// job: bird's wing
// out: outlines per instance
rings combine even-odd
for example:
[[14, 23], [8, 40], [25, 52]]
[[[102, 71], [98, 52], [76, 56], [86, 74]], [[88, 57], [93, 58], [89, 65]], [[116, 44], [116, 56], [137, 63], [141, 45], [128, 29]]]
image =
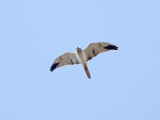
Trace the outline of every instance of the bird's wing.
[[50, 70], [51, 72], [55, 69], [59, 67], [61, 67], [65, 65], [66, 65], [80, 64], [81, 63], [76, 54], [77, 53], [71, 53], [68, 52], [64, 53], [64, 54], [60, 56], [56, 59], [55, 60], [51, 66]]
[[105, 52], [111, 50], [118, 50], [118, 47], [115, 45], [108, 43], [103, 42], [99, 42], [97, 43], [93, 43], [89, 44], [87, 48], [84, 50], [86, 57], [86, 59], [87, 61], [92, 59], [94, 57], [103, 52]]

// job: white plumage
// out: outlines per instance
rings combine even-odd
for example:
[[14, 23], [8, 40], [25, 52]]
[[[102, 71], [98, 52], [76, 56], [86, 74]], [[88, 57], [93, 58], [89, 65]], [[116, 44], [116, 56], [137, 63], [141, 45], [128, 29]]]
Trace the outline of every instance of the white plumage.
[[78, 52], [74, 53], [67, 52], [60, 56], [56, 59], [55, 60], [51, 66], [50, 70], [51, 72], [55, 69], [63, 66], [66, 65], [82, 64], [89, 79], [90, 78], [91, 78], [87, 65], [87, 61], [91, 60], [94, 57], [103, 52], [105, 52], [111, 50], [118, 50], [118, 47], [112, 44], [104, 42], [100, 42], [96, 43], [93, 43], [89, 44], [87, 48], [84, 50], [80, 49], [82, 48], [76, 47], [77, 51]]

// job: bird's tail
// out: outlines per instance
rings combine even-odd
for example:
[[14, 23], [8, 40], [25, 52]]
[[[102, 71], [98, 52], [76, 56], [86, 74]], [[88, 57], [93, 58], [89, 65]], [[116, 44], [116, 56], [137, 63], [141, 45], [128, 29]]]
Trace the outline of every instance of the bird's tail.
[[88, 69], [87, 64], [83, 65], [83, 66], [87, 75], [90, 80], [91, 78], [91, 76]]

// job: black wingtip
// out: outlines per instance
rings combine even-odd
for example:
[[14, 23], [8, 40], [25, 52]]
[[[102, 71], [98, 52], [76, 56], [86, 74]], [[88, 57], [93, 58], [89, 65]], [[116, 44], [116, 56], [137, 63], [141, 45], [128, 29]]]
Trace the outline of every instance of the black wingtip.
[[56, 68], [59, 63], [55, 63], [51, 66], [50, 70], [51, 72]]
[[110, 45], [103, 48], [106, 48], [104, 49], [113, 50], [118, 50], [118, 47], [114, 45]]

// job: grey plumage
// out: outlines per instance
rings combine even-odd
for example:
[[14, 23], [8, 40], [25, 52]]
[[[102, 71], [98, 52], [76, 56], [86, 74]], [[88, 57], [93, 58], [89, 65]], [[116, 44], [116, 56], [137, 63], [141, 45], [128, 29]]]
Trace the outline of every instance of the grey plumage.
[[64, 53], [64, 54], [60, 56], [56, 59], [55, 60], [50, 69], [51, 73], [54, 69], [61, 67], [65, 65], [69, 65], [80, 64], [81, 63], [77, 57], [76, 53], [71, 53], [68, 52]]
[[87, 65], [87, 61], [91, 60], [94, 57], [103, 52], [105, 52], [111, 50], [118, 50], [118, 47], [115, 45], [109, 43], [103, 42], [99, 42], [97, 43], [93, 43], [89, 44], [87, 48], [83, 50], [81, 48], [77, 47], [77, 53], [71, 53], [67, 52], [60, 56], [56, 59], [55, 60], [51, 66], [50, 70], [51, 72], [55, 69], [63, 66], [66, 65], [82, 64], [87, 75], [89, 79], [91, 78]]

